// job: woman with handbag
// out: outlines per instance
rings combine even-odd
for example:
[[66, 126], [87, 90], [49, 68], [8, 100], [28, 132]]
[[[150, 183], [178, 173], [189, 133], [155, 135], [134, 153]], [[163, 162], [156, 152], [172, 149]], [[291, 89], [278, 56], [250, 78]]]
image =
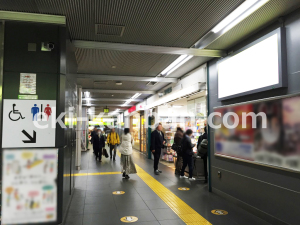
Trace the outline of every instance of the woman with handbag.
[[208, 144], [207, 135], [207, 127], [204, 128], [204, 133], [203, 135], [199, 137], [197, 145], [197, 155], [201, 157], [203, 160], [204, 165], [204, 169], [205, 183], [207, 183], [208, 176], [207, 167], [207, 153], [208, 149], [207, 144]]
[[130, 132], [129, 128], [125, 128], [124, 131], [124, 133], [121, 138], [121, 144], [119, 148], [119, 150], [121, 154], [121, 166], [122, 178], [129, 179], [129, 174], [132, 174], [137, 173], [135, 165], [132, 158], [132, 147], [133, 139], [130, 133]]

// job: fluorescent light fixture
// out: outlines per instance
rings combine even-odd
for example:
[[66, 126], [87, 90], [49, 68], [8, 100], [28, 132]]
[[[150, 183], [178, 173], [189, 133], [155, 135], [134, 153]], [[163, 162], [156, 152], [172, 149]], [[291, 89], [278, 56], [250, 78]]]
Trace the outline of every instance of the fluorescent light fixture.
[[137, 93], [130, 98], [133, 99], [134, 99], [140, 96], [141, 94], [142, 93]]
[[184, 106], [182, 105], [172, 105], [172, 108], [182, 108]]
[[224, 19], [215, 27], [212, 30], [212, 32], [217, 33], [224, 29], [224, 33], [225, 32], [229, 30], [233, 27], [239, 23], [258, 9], [270, 0], [247, 0], [244, 2], [231, 13]]
[[161, 72], [162, 75], [165, 76], [169, 75], [171, 73], [175, 70], [182, 65], [191, 58], [194, 56], [185, 55], [181, 55], [181, 56], [177, 58], [177, 59]]
[[90, 97], [90, 92], [86, 91], [87, 92], [84, 92], [85, 97], [88, 98]]
[[127, 106], [130, 102], [131, 104], [132, 99], [130, 99], [126, 101], [122, 106]]
[[169, 71], [167, 73], [165, 76], [167, 76], [177, 69], [178, 68], [189, 60], [194, 56], [190, 55], [185, 58], [175, 66]]

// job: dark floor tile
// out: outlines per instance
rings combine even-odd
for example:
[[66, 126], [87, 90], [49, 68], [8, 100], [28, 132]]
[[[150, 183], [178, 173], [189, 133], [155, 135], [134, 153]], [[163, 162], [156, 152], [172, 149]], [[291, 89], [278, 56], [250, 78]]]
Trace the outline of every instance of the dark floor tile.
[[120, 211], [128, 210], [132, 211], [139, 210], [144, 210], [149, 209], [147, 205], [143, 202], [145, 201], [134, 201], [132, 202], [122, 202], [116, 203], [117, 210]]
[[112, 195], [108, 195], [104, 194], [102, 196], [86, 197], [85, 200], [85, 205], [97, 204], [110, 203], [114, 203], [114, 200]]
[[160, 199], [157, 195], [157, 193], [156, 195], [153, 191], [152, 193], [146, 193], [140, 194], [142, 199], [146, 201], [147, 200], [160, 200]]
[[65, 225], [84, 225], [82, 224], [83, 220], [83, 215], [68, 215], [65, 222]]
[[117, 213], [113, 211], [109, 212], [101, 213], [96, 214], [86, 215], [84, 215], [83, 220], [83, 225], [109, 225], [120, 224], [120, 218], [118, 218]]
[[175, 220], [180, 218], [174, 213], [175, 212], [170, 209], [155, 209], [151, 210], [154, 215], [156, 218], [156, 219], [160, 221], [161, 220], [172, 220], [174, 219]]
[[113, 202], [107, 203], [109, 202], [99, 202], [101, 203], [90, 205], [85, 205], [84, 210], [84, 214], [95, 214], [107, 212], [115, 212], [116, 214], [117, 210], [115, 204]]
[[68, 210], [68, 214], [70, 215], [71, 214], [79, 215], [83, 214], [84, 206], [84, 204], [79, 204], [81, 205], [75, 204], [71, 204]]
[[148, 209], [160, 209], [169, 208], [169, 206], [161, 200], [160, 199], [157, 199], [153, 200], [145, 200], [146, 205], [150, 208]]
[[175, 220], [163, 220], [159, 221], [160, 225], [185, 225], [185, 224], [181, 219], [177, 219]]
[[139, 194], [133, 193], [134, 194], [126, 193], [128, 194], [120, 195], [114, 195], [114, 201], [117, 203], [122, 203], [138, 201], [143, 201], [143, 200]]

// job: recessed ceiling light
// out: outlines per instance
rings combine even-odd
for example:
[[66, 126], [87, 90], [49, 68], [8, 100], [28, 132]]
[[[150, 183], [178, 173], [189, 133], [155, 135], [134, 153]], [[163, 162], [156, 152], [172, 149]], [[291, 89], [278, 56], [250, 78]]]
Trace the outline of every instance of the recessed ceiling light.
[[122, 82], [119, 81], [114, 84], [118, 85], [122, 85]]
[[113, 97], [115, 95], [110, 95]]
[[114, 65], [112, 65], [112, 69], [115, 69], [117, 67]]

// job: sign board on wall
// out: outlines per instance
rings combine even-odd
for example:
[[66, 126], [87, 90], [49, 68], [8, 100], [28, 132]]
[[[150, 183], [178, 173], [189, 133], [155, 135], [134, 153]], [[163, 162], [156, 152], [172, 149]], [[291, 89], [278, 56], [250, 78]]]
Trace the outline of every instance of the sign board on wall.
[[136, 111], [136, 106], [133, 106], [127, 110], [129, 111], [127, 112], [131, 113], [135, 111]]
[[11, 148], [34, 147], [55, 147], [55, 129], [54, 125], [56, 120], [56, 100], [26, 100], [8, 99], [4, 99], [3, 104], [3, 120], [2, 143], [2, 148]]
[[56, 182], [57, 176], [57, 159], [58, 149], [10, 149], [3, 151], [2, 189], [2, 224], [15, 224], [36, 223], [53, 222], [57, 220], [57, 186]]
[[20, 82], [19, 93], [22, 94], [36, 94], [36, 74], [25, 73], [21, 73], [20, 76]]

